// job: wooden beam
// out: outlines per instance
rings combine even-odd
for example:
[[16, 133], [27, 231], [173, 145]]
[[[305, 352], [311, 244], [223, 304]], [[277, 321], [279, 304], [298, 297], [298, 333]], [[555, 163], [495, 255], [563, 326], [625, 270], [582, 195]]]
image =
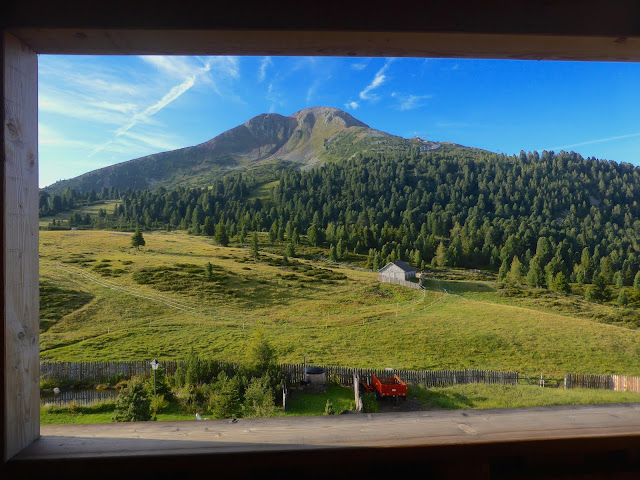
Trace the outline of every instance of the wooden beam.
[[2, 3], [5, 10], [0, 14], [0, 23], [3, 27], [134, 30], [209, 30], [343, 32], [402, 32], [498, 34], [552, 36], [556, 35], [626, 37], [640, 36], [640, 3], [636, 0], [495, 0], [488, 1], [468, 0], [403, 0], [392, 2], [385, 0], [374, 0], [346, 2], [342, 0], [325, 0], [321, 2], [302, 2], [298, 0], [284, 0], [268, 2], [261, 0], [203, 2], [199, 0], [182, 0], [179, 4], [154, 0], [115, 0], [96, 2], [87, 2], [83, 0], [66, 0], [62, 3], [49, 0], [22, 0]]
[[354, 56], [375, 57], [443, 57], [548, 60], [610, 61], [640, 61], [640, 34], [636, 37], [509, 34], [364, 31], [242, 30], [160, 30], [24, 28], [16, 28], [11, 31], [40, 54], [117, 54], [228, 55]]
[[[267, 468], [320, 472], [344, 478], [344, 467], [355, 469], [396, 468], [408, 461], [445, 466], [464, 458], [469, 478], [476, 478], [478, 463], [495, 464], [507, 458], [521, 458], [534, 463], [541, 454], [544, 461], [556, 461], [559, 466], [580, 467], [605, 469], [610, 475], [617, 467], [637, 471], [640, 452], [640, 404], [454, 411], [432, 411], [372, 415], [360, 414], [332, 416], [225, 420], [165, 422], [142, 422], [95, 425], [48, 425], [42, 427], [42, 437], [15, 457], [9, 465], [11, 470], [30, 477], [55, 471], [59, 475], [80, 477], [97, 471], [106, 476], [125, 472], [132, 474], [130, 467], [136, 465], [145, 474], [178, 470], [183, 474], [208, 471], [215, 467], [216, 474], [250, 478]], [[611, 451], [620, 457], [618, 465], [611, 465], [606, 457], [597, 464], [589, 465], [590, 459]]]
[[39, 436], [39, 312], [38, 231], [37, 54], [13, 36], [5, 33], [3, 37], [3, 67], [2, 71], [3, 95], [2, 202], [2, 229], [3, 255], [2, 266], [3, 292], [3, 398], [3, 455], [5, 462]]

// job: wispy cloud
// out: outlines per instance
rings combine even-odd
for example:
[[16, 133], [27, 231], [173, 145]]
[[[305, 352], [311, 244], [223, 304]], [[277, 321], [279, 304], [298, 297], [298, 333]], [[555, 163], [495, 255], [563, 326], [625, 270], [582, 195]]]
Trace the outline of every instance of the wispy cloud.
[[265, 80], [267, 68], [270, 66], [274, 66], [273, 65], [272, 57], [268, 56], [263, 58], [262, 62], [260, 64], [258, 72], [258, 82], [261, 82]]
[[96, 147], [93, 143], [87, 141], [68, 138], [55, 128], [45, 124], [39, 123], [38, 128], [38, 142], [40, 146], [53, 147], [70, 147], [83, 149], [87, 150]]
[[602, 143], [631, 138], [640, 137], [640, 132], [609, 137], [596, 139], [573, 144], [548, 148], [540, 149], [540, 151], [546, 150], [549, 151], [566, 150], [571, 148], [594, 144], [598, 143]]
[[359, 104], [355, 101], [350, 101], [352, 102], [345, 103], [345, 108], [354, 110], [358, 108], [359, 106]]
[[357, 62], [355, 63], [351, 63], [350, 67], [354, 70], [358, 71], [362, 71], [363, 70], [367, 67], [369, 62]]
[[371, 82], [361, 91], [359, 95], [360, 99], [365, 100], [374, 100], [379, 97], [371, 92], [381, 86], [385, 81], [387, 77], [385, 73], [389, 66], [391, 62], [389, 59], [385, 64], [375, 75]]
[[402, 111], [413, 110], [422, 107], [425, 102], [423, 101], [432, 98], [432, 95], [427, 94], [423, 95], [405, 94], [393, 92], [391, 96], [397, 99], [398, 103], [397, 108]]
[[265, 97], [270, 103], [269, 113], [274, 113], [278, 107], [284, 106], [284, 101], [282, 100], [283, 96], [278, 90], [274, 83], [274, 82], [269, 83]]
[[[112, 138], [98, 146], [90, 153], [90, 157], [103, 150], [113, 148], [115, 142], [123, 135], [127, 134], [139, 124], [148, 123], [152, 117], [199, 83], [208, 84], [217, 94], [221, 95], [214, 80], [210, 74], [213, 69], [216, 75], [237, 78], [239, 74], [238, 58], [232, 57], [196, 57], [140, 56], [142, 60], [152, 65], [165, 74], [183, 80], [178, 84], [173, 86], [159, 99], [150, 105], [145, 106], [131, 113], [126, 120], [115, 130]], [[157, 136], [155, 141], [144, 135], [137, 135], [129, 134], [130, 138], [136, 139], [152, 146], [159, 146]]]

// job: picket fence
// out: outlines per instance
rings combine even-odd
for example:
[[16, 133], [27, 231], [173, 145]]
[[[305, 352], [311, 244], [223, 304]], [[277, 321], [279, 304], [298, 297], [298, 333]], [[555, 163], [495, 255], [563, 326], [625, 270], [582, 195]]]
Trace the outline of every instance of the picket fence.
[[[518, 384], [518, 372], [512, 372], [470, 369], [466, 370], [406, 370], [368, 369], [333, 366], [322, 366], [328, 379], [333, 379], [342, 385], [352, 386], [354, 373], [362, 379], [371, 379], [373, 374], [380, 378], [397, 374], [406, 384], [416, 384], [433, 387], [459, 384], [480, 383], [514, 385]], [[72, 381], [102, 381], [116, 377], [129, 378], [136, 376], [149, 376], [153, 373], [150, 362], [135, 361], [129, 362], [50, 362], [44, 361], [40, 363], [41, 378]], [[305, 368], [312, 365], [298, 364], [282, 364], [280, 366], [288, 377], [290, 383], [297, 383], [304, 379]], [[178, 361], [161, 361], [160, 363], [166, 373], [172, 375], [177, 369]], [[221, 366], [235, 366], [225, 362], [216, 362]]]
[[640, 393], [640, 377], [635, 376], [613, 375], [585, 375], [566, 373], [564, 382], [565, 388], [579, 388], [602, 389], [607, 389], [617, 391], [626, 391]]

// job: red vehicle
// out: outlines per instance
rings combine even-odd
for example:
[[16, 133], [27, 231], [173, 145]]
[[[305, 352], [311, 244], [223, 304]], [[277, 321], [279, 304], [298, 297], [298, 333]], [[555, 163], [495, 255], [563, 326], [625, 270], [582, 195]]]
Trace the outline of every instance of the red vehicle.
[[404, 397], [405, 402], [407, 399], [407, 385], [395, 373], [393, 377], [388, 377], [379, 379], [375, 374], [373, 374], [371, 384], [363, 383], [364, 388], [369, 392], [375, 392], [377, 397]]

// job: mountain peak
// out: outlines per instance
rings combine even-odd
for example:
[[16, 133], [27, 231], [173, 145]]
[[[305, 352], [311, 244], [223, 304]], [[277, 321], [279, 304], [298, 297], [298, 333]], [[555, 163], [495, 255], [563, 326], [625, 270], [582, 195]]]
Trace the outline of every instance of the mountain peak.
[[152, 185], [182, 184], [186, 181], [192, 184], [208, 184], [229, 170], [247, 168], [271, 161], [287, 161], [305, 169], [332, 159], [348, 158], [356, 152], [370, 148], [377, 152], [386, 141], [397, 142], [399, 138], [371, 128], [348, 113], [334, 107], [309, 107], [301, 110], [287, 117], [276, 113], [263, 113], [199, 145], [151, 155], [90, 172], [74, 179], [59, 182], [48, 188], [52, 191], [60, 191], [69, 186], [81, 190], [97, 189], [113, 186], [120, 189], [133, 188], [147, 188]]
[[323, 120], [325, 124], [334, 123], [336, 126], [344, 128], [353, 127], [359, 127], [370, 128], [368, 125], [358, 120], [348, 113], [339, 109], [331, 107], [311, 107], [300, 110], [291, 116], [300, 122], [313, 116], [316, 120], [314, 121]]

